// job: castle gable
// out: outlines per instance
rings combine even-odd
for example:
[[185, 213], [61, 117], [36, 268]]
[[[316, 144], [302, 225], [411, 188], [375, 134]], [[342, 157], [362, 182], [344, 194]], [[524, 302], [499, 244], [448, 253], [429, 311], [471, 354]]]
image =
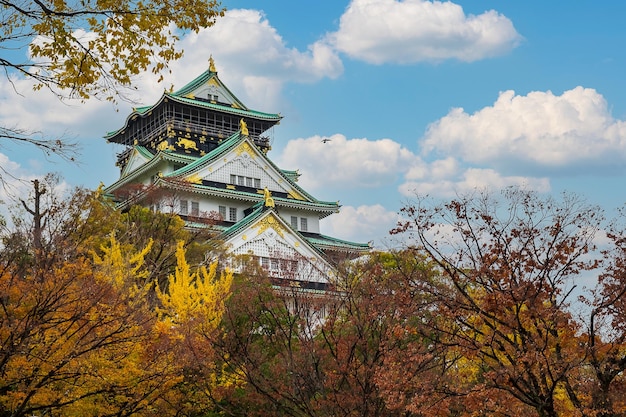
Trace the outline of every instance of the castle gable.
[[210, 102], [230, 105], [231, 107], [240, 108], [239, 102], [235, 96], [215, 77], [212, 77], [206, 82], [197, 87], [183, 97], [199, 100], [198, 99]]
[[[253, 253], [263, 268], [276, 278], [287, 278], [292, 281], [327, 284], [329, 275], [332, 268], [323, 258], [323, 256], [295, 231], [285, 223], [275, 211], [266, 208], [252, 215], [246, 224], [238, 226], [235, 231], [231, 231], [226, 242], [232, 254], [243, 255]], [[280, 272], [285, 273], [284, 277], [280, 276]]]
[[144, 165], [154, 157], [154, 155], [144, 148], [139, 146], [135, 146], [121, 174], [121, 177], [124, 177], [136, 170]]
[[267, 158], [249, 139], [245, 137], [225, 152], [221, 152], [208, 163], [186, 173], [184, 177], [194, 184], [203, 181], [228, 184], [227, 188], [234, 190], [262, 193], [263, 189], [267, 188], [273, 193], [277, 193], [296, 200], [305, 201], [313, 201], [305, 195], [279, 170]]

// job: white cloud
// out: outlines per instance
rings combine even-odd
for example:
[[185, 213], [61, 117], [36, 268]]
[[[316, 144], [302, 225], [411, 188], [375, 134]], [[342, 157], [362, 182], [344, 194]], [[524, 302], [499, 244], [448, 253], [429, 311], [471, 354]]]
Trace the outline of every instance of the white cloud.
[[312, 191], [331, 188], [347, 190], [387, 188], [391, 185], [403, 181], [397, 188], [403, 196], [413, 197], [417, 193], [439, 197], [450, 197], [461, 193], [479, 190], [497, 190], [510, 186], [518, 186], [542, 192], [550, 191], [550, 183], [547, 178], [528, 176], [506, 176], [491, 168], [468, 167], [466, 162], [452, 157], [426, 162], [399, 143], [390, 139], [370, 140], [364, 138], [348, 139], [342, 134], [334, 134], [326, 143], [321, 136], [295, 139], [288, 142], [277, 160], [279, 166], [299, 169], [301, 175], [299, 183], [303, 188]]
[[450, 2], [415, 0], [353, 0], [341, 17], [339, 31], [327, 35], [327, 41], [339, 50], [354, 58], [377, 64], [388, 62], [407, 63], [453, 59], [469, 62], [506, 53], [519, 44], [521, 38], [508, 18], [492, 10], [479, 15], [466, 15], [461, 6]]
[[368, 206], [363, 205], [358, 207], [348, 206], [342, 206], [340, 213], [333, 215], [322, 221], [322, 233], [340, 238], [346, 240], [361, 242], [367, 242], [373, 239], [375, 247], [384, 247], [385, 240], [389, 235], [389, 230], [395, 227], [400, 217], [396, 212], [389, 211], [380, 204]]
[[429, 126], [422, 144], [425, 153], [434, 152], [459, 158], [465, 161], [518, 172], [528, 165], [541, 168], [579, 169], [583, 167], [601, 168], [622, 166], [626, 159], [626, 122], [612, 118], [604, 97], [593, 89], [577, 87], [558, 96], [549, 91], [545, 92], [536, 91], [524, 96], [515, 95], [513, 91], [502, 92], [494, 104], [471, 114], [466, 113], [462, 108], [455, 108], [444, 117]]
[[449, 198], [469, 192], [482, 190], [489, 191], [496, 191], [511, 186], [515, 186], [541, 192], [550, 192], [550, 181], [546, 178], [540, 178], [517, 176], [504, 176], [493, 169], [479, 168], [467, 168], [462, 170], [455, 162], [449, 171], [444, 169], [451, 162], [448, 160], [435, 161], [431, 166], [432, 170], [427, 169], [421, 179], [415, 178], [411, 179], [407, 174], [407, 181], [398, 187], [399, 193], [411, 198], [417, 194]]
[[[149, 105], [156, 101], [164, 90], [173, 85], [176, 90], [207, 69], [209, 56], [213, 55], [220, 75], [232, 91], [253, 108], [257, 107], [271, 110], [278, 102], [283, 84], [289, 82], [315, 82], [324, 77], [337, 78], [343, 71], [342, 63], [334, 51], [327, 45], [320, 43], [310, 45], [307, 51], [301, 52], [294, 48], [288, 48], [285, 42], [260, 11], [253, 10], [230, 10], [212, 27], [182, 36], [179, 45], [186, 53], [181, 60], [171, 63], [171, 74], [166, 74], [164, 82], [157, 83], [158, 76], [149, 72], [136, 77], [134, 85], [135, 92], [127, 92], [138, 104]], [[0, 123], [6, 126], [19, 126], [34, 130], [59, 133], [66, 130], [94, 136], [100, 138], [108, 131], [116, 129], [123, 122], [123, 116], [130, 112], [130, 105], [120, 102], [120, 114], [114, 122], [102, 117], [102, 112], [113, 114], [111, 103], [91, 99], [85, 103], [75, 100], [62, 103], [52, 94], [45, 89], [33, 92], [33, 81], [15, 78], [10, 82], [4, 78], [0, 78]]]
[[288, 142], [278, 159], [280, 166], [298, 168], [302, 174], [300, 182], [305, 189], [316, 189], [321, 187], [354, 188], [372, 188], [387, 185], [394, 182], [408, 169], [419, 161], [419, 157], [398, 143], [390, 139], [383, 139], [372, 141], [364, 138], [356, 139], [347, 139], [344, 135], [336, 134], [327, 138], [329, 141], [323, 142], [323, 138], [319, 136], [295, 139]]
[[[290, 82], [307, 83], [314, 82], [326, 77], [334, 79], [343, 73], [343, 65], [336, 53], [329, 45], [319, 42], [310, 45], [306, 51], [301, 51], [288, 47], [285, 41], [259, 10], [235, 9], [226, 12], [212, 27], [202, 30], [197, 34], [190, 34], [181, 39], [180, 45], [185, 51], [184, 57], [171, 65], [172, 74], [166, 77], [165, 85], [173, 84], [178, 89], [208, 68], [208, 57], [213, 55], [220, 77], [239, 98], [252, 107], [268, 109], [276, 106], [283, 84]], [[144, 82], [154, 90], [153, 77], [147, 77]]]
[[110, 120], [102, 117], [103, 112], [111, 114], [113, 110], [110, 103], [96, 100], [91, 100], [83, 104], [79, 100], [63, 102], [56, 96], [48, 90], [33, 91], [33, 81], [13, 78], [10, 83], [6, 78], [0, 78], [0, 125], [11, 127], [17, 127], [31, 131], [38, 131], [48, 135], [59, 135], [69, 131], [76, 133], [81, 132], [91, 132], [100, 138], [105, 132], [104, 128], [111, 130]]

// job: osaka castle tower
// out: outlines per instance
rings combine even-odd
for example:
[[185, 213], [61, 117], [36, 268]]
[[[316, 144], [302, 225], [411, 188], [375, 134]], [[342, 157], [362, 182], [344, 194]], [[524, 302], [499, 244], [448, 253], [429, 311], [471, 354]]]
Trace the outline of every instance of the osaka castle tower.
[[191, 227], [202, 227], [201, 218], [213, 218], [212, 226], [231, 255], [249, 254], [264, 268], [277, 285], [299, 286], [311, 290], [325, 290], [339, 260], [354, 258], [369, 251], [369, 245], [341, 240], [320, 233], [320, 220], [340, 210], [338, 202], [319, 201], [297, 184], [299, 172], [278, 168], [268, 156], [272, 144], [266, 132], [281, 121], [281, 115], [251, 110], [233, 94], [219, 78], [211, 57], [208, 69], [176, 92], [165, 92], [155, 104], [134, 109], [121, 128], [106, 135], [107, 141], [125, 146], [117, 159], [121, 177], [105, 189], [106, 194], [112, 196], [120, 211], [138, 203], [158, 211], [176, 213]]

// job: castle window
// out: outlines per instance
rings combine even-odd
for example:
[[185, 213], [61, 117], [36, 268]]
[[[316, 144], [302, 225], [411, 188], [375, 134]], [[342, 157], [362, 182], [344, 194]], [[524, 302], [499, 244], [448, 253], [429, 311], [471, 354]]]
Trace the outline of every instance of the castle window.
[[186, 200], [180, 200], [180, 207], [179, 214], [183, 215], [187, 215], [188, 213], [188, 201]]
[[233, 222], [236, 222], [237, 220], [237, 209], [233, 207], [230, 207], [229, 210], [229, 220]]
[[278, 272], [288, 277], [294, 277], [298, 270], [298, 261], [291, 259], [274, 258], [266, 257], [258, 257], [259, 264], [264, 270], [275, 276]]
[[280, 271], [280, 263], [281, 265], [280, 259], [272, 258], [270, 258], [270, 269], [273, 271]]
[[265, 270], [269, 270], [270, 266], [270, 259], [266, 257], [260, 257], [260, 259], [261, 267]]
[[259, 178], [248, 177], [244, 176], [240, 176], [231, 174], [230, 177], [230, 182], [231, 184], [235, 184], [240, 186], [244, 186], [252, 188], [253, 187], [260, 188], [261, 182]]
[[298, 226], [298, 220], [297, 216], [291, 216], [291, 226], [295, 229], [297, 230]]
[[192, 200], [191, 205], [191, 215], [194, 216], [199, 216], [199, 202], [193, 202]]
[[308, 229], [308, 223], [307, 218], [302, 218], [301, 217], [300, 222], [301, 228], [300, 226], [301, 231], [307, 231]]
[[218, 211], [219, 209], [219, 214], [222, 220], [225, 220], [226, 218], [226, 206], [219, 206]]

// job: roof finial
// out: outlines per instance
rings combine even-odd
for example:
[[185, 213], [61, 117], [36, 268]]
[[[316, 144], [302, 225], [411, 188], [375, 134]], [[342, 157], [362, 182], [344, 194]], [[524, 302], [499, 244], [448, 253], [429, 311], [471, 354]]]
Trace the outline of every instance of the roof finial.
[[274, 200], [271, 196], [271, 192], [269, 191], [267, 187], [265, 187], [264, 190], [264, 200], [265, 198], [264, 206], [267, 207], [275, 207]]
[[243, 118], [241, 118], [240, 122], [240, 126], [241, 134], [245, 136], [249, 136], [249, 131], [248, 133], [247, 125]]
[[215, 66], [214, 60], [212, 56], [213, 55], [210, 55], [209, 62], [209, 70], [210, 72], [217, 73]]

